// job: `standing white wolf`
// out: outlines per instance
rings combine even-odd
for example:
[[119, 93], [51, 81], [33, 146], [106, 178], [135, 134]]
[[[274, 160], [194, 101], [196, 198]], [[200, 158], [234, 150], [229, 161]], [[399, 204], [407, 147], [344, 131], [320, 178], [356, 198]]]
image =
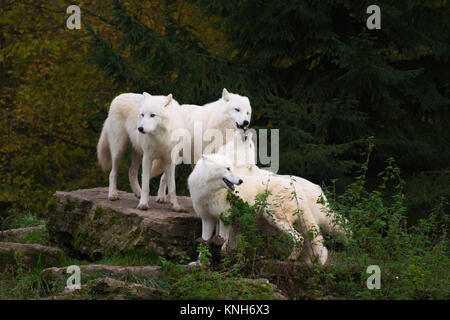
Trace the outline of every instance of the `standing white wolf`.
[[[171, 156], [171, 152], [176, 142], [170, 139], [170, 134], [175, 130], [184, 127], [188, 109], [181, 108], [177, 101], [173, 99], [171, 94], [167, 96], [152, 96], [144, 91], [143, 95], [130, 93], [120, 95], [112, 102], [108, 117], [105, 121], [97, 148], [99, 161], [104, 170], [111, 166], [111, 171], [109, 179], [109, 200], [118, 200], [117, 185], [117, 173], [120, 161], [128, 147], [131, 143], [131, 157], [132, 161], [129, 172], [129, 176], [131, 187], [136, 196], [141, 197], [138, 208], [144, 210], [148, 208], [150, 170], [153, 159], [159, 159], [165, 172], [169, 178], [169, 197], [175, 211], [185, 210], [178, 204], [175, 193], [174, 172], [175, 164]], [[143, 188], [142, 193], [138, 181], [138, 170], [142, 159], [144, 160], [143, 173]]]
[[223, 223], [219, 218], [221, 213], [226, 214], [230, 206], [226, 198], [227, 190], [238, 191], [238, 196], [251, 205], [255, 203], [255, 196], [268, 190], [270, 193], [267, 199], [268, 206], [262, 214], [266, 221], [275, 228], [292, 236], [294, 242], [294, 246], [289, 259], [293, 260], [297, 259], [301, 252], [301, 247], [306, 239], [293, 227], [297, 222], [302, 233], [311, 232], [313, 237], [305, 246], [307, 257], [307, 262], [311, 263], [316, 257], [321, 265], [325, 264], [329, 253], [323, 243], [323, 238], [319, 231], [318, 223], [306, 195], [300, 185], [291, 183], [288, 179], [274, 175], [247, 176], [234, 174], [232, 162], [221, 154], [204, 155], [189, 177], [188, 184], [194, 209], [202, 220], [202, 238], [206, 241], [211, 238], [217, 223], [219, 223], [219, 235], [226, 240], [222, 248], [226, 249], [230, 238], [231, 226]]
[[[132, 93], [126, 93], [118, 96], [112, 101], [108, 116], [105, 121], [97, 147], [98, 160], [105, 171], [111, 168], [109, 179], [109, 188], [108, 199], [113, 200], [118, 200], [117, 183], [117, 173], [120, 162], [127, 149], [131, 144], [131, 164], [129, 170], [129, 179], [131, 188], [136, 197], [141, 197], [141, 190], [138, 180], [138, 173], [143, 154], [140, 142], [141, 137], [138, 130], [139, 110], [145, 95]], [[200, 132], [208, 130], [220, 132], [226, 138], [225, 131], [231, 129], [245, 128], [249, 125], [251, 116], [251, 106], [248, 98], [240, 95], [230, 93], [223, 88], [222, 97], [218, 100], [205, 106], [183, 105], [179, 108], [170, 108], [171, 115], [167, 109], [165, 113], [170, 120], [178, 124], [182, 122], [184, 131], [180, 131], [190, 135], [191, 151], [195, 144], [200, 146], [200, 154], [206, 147], [203, 141], [203, 135], [198, 139], [194, 139], [196, 130], [200, 128]], [[165, 161], [158, 159], [153, 162], [149, 178], [156, 176], [165, 171]], [[167, 182], [165, 173], [163, 174], [158, 192], [157, 202], [167, 202], [168, 198], [165, 194]], [[194, 156], [195, 152], [191, 152], [191, 156], [186, 160], [191, 163], [195, 162]], [[174, 98], [171, 104], [178, 105]], [[184, 160], [189, 155], [183, 155]], [[220, 145], [225, 142], [219, 141]]]
[[143, 152], [142, 169], [142, 189], [140, 201], [137, 208], [143, 210], [148, 210], [150, 173], [153, 161], [157, 159], [163, 163], [164, 170], [168, 183], [168, 190], [169, 200], [172, 204], [175, 211], [186, 211], [183, 207], [179, 205], [176, 197], [175, 186], [175, 167], [181, 159], [172, 157], [173, 154], [179, 154], [181, 148], [173, 153], [179, 142], [172, 139], [172, 133], [176, 130], [185, 128], [185, 122], [182, 116], [186, 109], [184, 109], [173, 99], [171, 94], [167, 97], [152, 97], [148, 93], [144, 93], [144, 99], [141, 103], [139, 111], [138, 131], [143, 135], [140, 138], [140, 145]]
[[[187, 132], [191, 138], [190, 144], [191, 150], [189, 155], [183, 155], [183, 159], [187, 159], [188, 163], [195, 164], [201, 155], [217, 152], [218, 148], [226, 143], [233, 138], [235, 131], [242, 131], [247, 129], [250, 123], [252, 111], [249, 99], [247, 97], [236, 94], [230, 93], [224, 88], [222, 92], [222, 97], [216, 101], [202, 106], [185, 104], [181, 107], [189, 109], [186, 125]], [[165, 194], [166, 186], [166, 176], [163, 174], [158, 192], [158, 201], [163, 202], [167, 201]], [[159, 161], [154, 161], [151, 173], [156, 175], [161, 173], [163, 169]], [[227, 133], [233, 132], [231, 136]]]

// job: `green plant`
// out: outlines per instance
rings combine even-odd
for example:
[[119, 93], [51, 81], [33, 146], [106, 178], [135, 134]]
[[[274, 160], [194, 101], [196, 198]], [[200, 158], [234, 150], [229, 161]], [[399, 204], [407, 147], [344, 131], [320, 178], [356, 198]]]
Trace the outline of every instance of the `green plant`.
[[24, 214], [13, 209], [9, 209], [8, 216], [3, 220], [2, 227], [4, 229], [11, 229], [29, 227], [41, 225], [45, 224], [45, 220], [39, 218], [31, 212], [27, 212]]
[[25, 243], [31, 243], [43, 245], [50, 245], [50, 236], [47, 229], [46, 228], [42, 228], [31, 232], [26, 234], [21, 240], [20, 242]]

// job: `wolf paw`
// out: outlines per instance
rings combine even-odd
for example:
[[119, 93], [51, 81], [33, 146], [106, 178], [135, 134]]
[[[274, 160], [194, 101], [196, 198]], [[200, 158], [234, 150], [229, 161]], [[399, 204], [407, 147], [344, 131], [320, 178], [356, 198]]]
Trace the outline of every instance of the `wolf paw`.
[[291, 253], [288, 258], [289, 261], [296, 261], [298, 258], [300, 254], [300, 253], [295, 251]]
[[318, 258], [319, 262], [321, 265], [325, 265], [326, 262], [328, 257], [328, 251], [326, 247], [323, 247], [321, 251], [320, 249], [320, 254]]
[[144, 203], [139, 203], [137, 207], [137, 209], [142, 210], [148, 210], [149, 208], [148, 204]]
[[113, 192], [115, 193], [110, 193], [108, 196], [108, 200], [112, 201], [119, 200], [119, 197], [117, 192]]
[[190, 262], [188, 265], [188, 266], [193, 267], [198, 267], [202, 265], [203, 264], [199, 261], [201, 260], [197, 260], [197, 261]]
[[156, 202], [161, 203], [166, 203], [168, 202], [168, 198], [167, 195], [160, 196], [158, 195], [156, 199]]
[[174, 205], [173, 208], [174, 211], [179, 212], [187, 212], [187, 211], [183, 206], [179, 205]]

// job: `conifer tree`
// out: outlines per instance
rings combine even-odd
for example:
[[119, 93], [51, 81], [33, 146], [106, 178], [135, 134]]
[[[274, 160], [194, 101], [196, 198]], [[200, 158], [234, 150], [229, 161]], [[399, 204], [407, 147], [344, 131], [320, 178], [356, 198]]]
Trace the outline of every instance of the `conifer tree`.
[[387, 157], [394, 157], [405, 172], [447, 169], [450, 157], [448, 121], [449, 117], [449, 3], [444, 1], [376, 1], [381, 10], [381, 29], [368, 30], [366, 26], [368, 1], [296, 0], [281, 1], [261, 0], [232, 1], [228, 0], [188, 0], [200, 9], [205, 20], [216, 17], [212, 25], [222, 35], [225, 45], [218, 49], [203, 41], [194, 27], [179, 22], [175, 14], [178, 1], [166, 1], [160, 19], [161, 29], [152, 28], [128, 13], [126, 7], [119, 1], [115, 2], [112, 23], [122, 35], [121, 43], [113, 45], [91, 28], [90, 59], [116, 81], [117, 91], [146, 91], [162, 94], [172, 93], [182, 103], [203, 104], [218, 98], [223, 87], [249, 97], [254, 110], [253, 127], [280, 128], [280, 172], [300, 175], [319, 183], [329, 183], [330, 178], [341, 178], [350, 172], [361, 159], [361, 153], [366, 149], [365, 138], [374, 135], [377, 147], [372, 164], [377, 173]]

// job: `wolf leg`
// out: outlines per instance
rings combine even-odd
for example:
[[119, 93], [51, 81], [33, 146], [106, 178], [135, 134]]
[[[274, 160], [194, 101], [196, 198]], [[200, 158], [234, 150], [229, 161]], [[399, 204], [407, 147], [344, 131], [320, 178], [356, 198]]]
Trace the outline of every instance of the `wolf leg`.
[[[202, 221], [202, 236], [201, 236], [204, 242], [205, 242], [209, 241], [212, 237], [214, 232], [215, 226], [216, 225], [214, 219], [210, 216], [201, 213], [200, 214]], [[200, 266], [202, 265], [200, 261], [201, 261], [202, 253], [199, 253], [199, 255], [196, 261], [189, 263], [190, 266]]]
[[166, 174], [164, 173], [163, 173], [160, 180], [160, 183], [157, 196], [156, 201], [160, 203], [166, 203], [168, 202], [168, 198], [166, 194], [167, 180]]
[[131, 188], [136, 197], [140, 198], [141, 192], [141, 188], [139, 185], [138, 176], [139, 168], [141, 164], [142, 159], [142, 155], [141, 155], [134, 150], [132, 150], [131, 153], [131, 164], [129, 170], [129, 179]]
[[316, 258], [320, 264], [323, 265], [326, 263], [328, 256], [328, 251], [324, 244], [324, 240], [318, 225], [313, 217], [312, 213], [308, 207], [306, 207], [299, 218], [300, 222], [300, 226], [304, 233], [307, 233], [309, 238], [308, 245], [310, 245], [310, 249], [306, 252], [313, 255], [309, 257], [313, 262]]
[[202, 217], [202, 239], [205, 241], [209, 241], [212, 237], [214, 232], [215, 226], [215, 220], [209, 217]]
[[112, 166], [111, 171], [109, 177], [109, 186], [108, 199], [111, 201], [118, 200], [119, 198], [117, 188], [117, 176], [119, 165], [127, 146], [127, 139], [126, 132], [117, 132], [115, 135], [112, 131], [108, 133], [109, 142], [111, 150], [111, 156]]
[[152, 160], [153, 160], [149, 154], [145, 152], [144, 152], [142, 164], [142, 189], [141, 194], [140, 201], [137, 207], [138, 209], [143, 210], [147, 210], [149, 207], [149, 203], [148, 205], [149, 200], [150, 188], [150, 175]]
[[170, 163], [166, 165], [165, 173], [167, 178], [168, 190], [169, 200], [172, 204], [174, 212], [175, 211], [182, 212], [186, 212], [186, 209], [180, 205], [179, 204], [176, 195], [175, 174], [175, 165], [172, 161]]
[[156, 201], [159, 202], [163, 203], [168, 202], [168, 199], [166, 195], [167, 183], [167, 179], [165, 173], [164, 175], [165, 167], [163, 161], [160, 159], [155, 159], [152, 164], [151, 174], [151, 178], [155, 177], [162, 173], [163, 173], [160, 180], [160, 185], [158, 190], [157, 197]]
[[268, 222], [279, 230], [286, 233], [292, 237], [294, 243], [292, 252], [288, 258], [290, 260], [296, 260], [299, 256], [302, 250], [303, 245], [304, 243], [304, 239], [302, 235], [296, 230], [294, 228], [289, 222], [279, 219], [278, 218], [269, 216], [268, 218], [266, 215]]
[[222, 220], [219, 220], [219, 236], [223, 238], [225, 241], [222, 246], [221, 250], [224, 251], [225, 251], [228, 249], [228, 245], [230, 241], [230, 236], [232, 232], [232, 227], [233, 226], [224, 224]]

